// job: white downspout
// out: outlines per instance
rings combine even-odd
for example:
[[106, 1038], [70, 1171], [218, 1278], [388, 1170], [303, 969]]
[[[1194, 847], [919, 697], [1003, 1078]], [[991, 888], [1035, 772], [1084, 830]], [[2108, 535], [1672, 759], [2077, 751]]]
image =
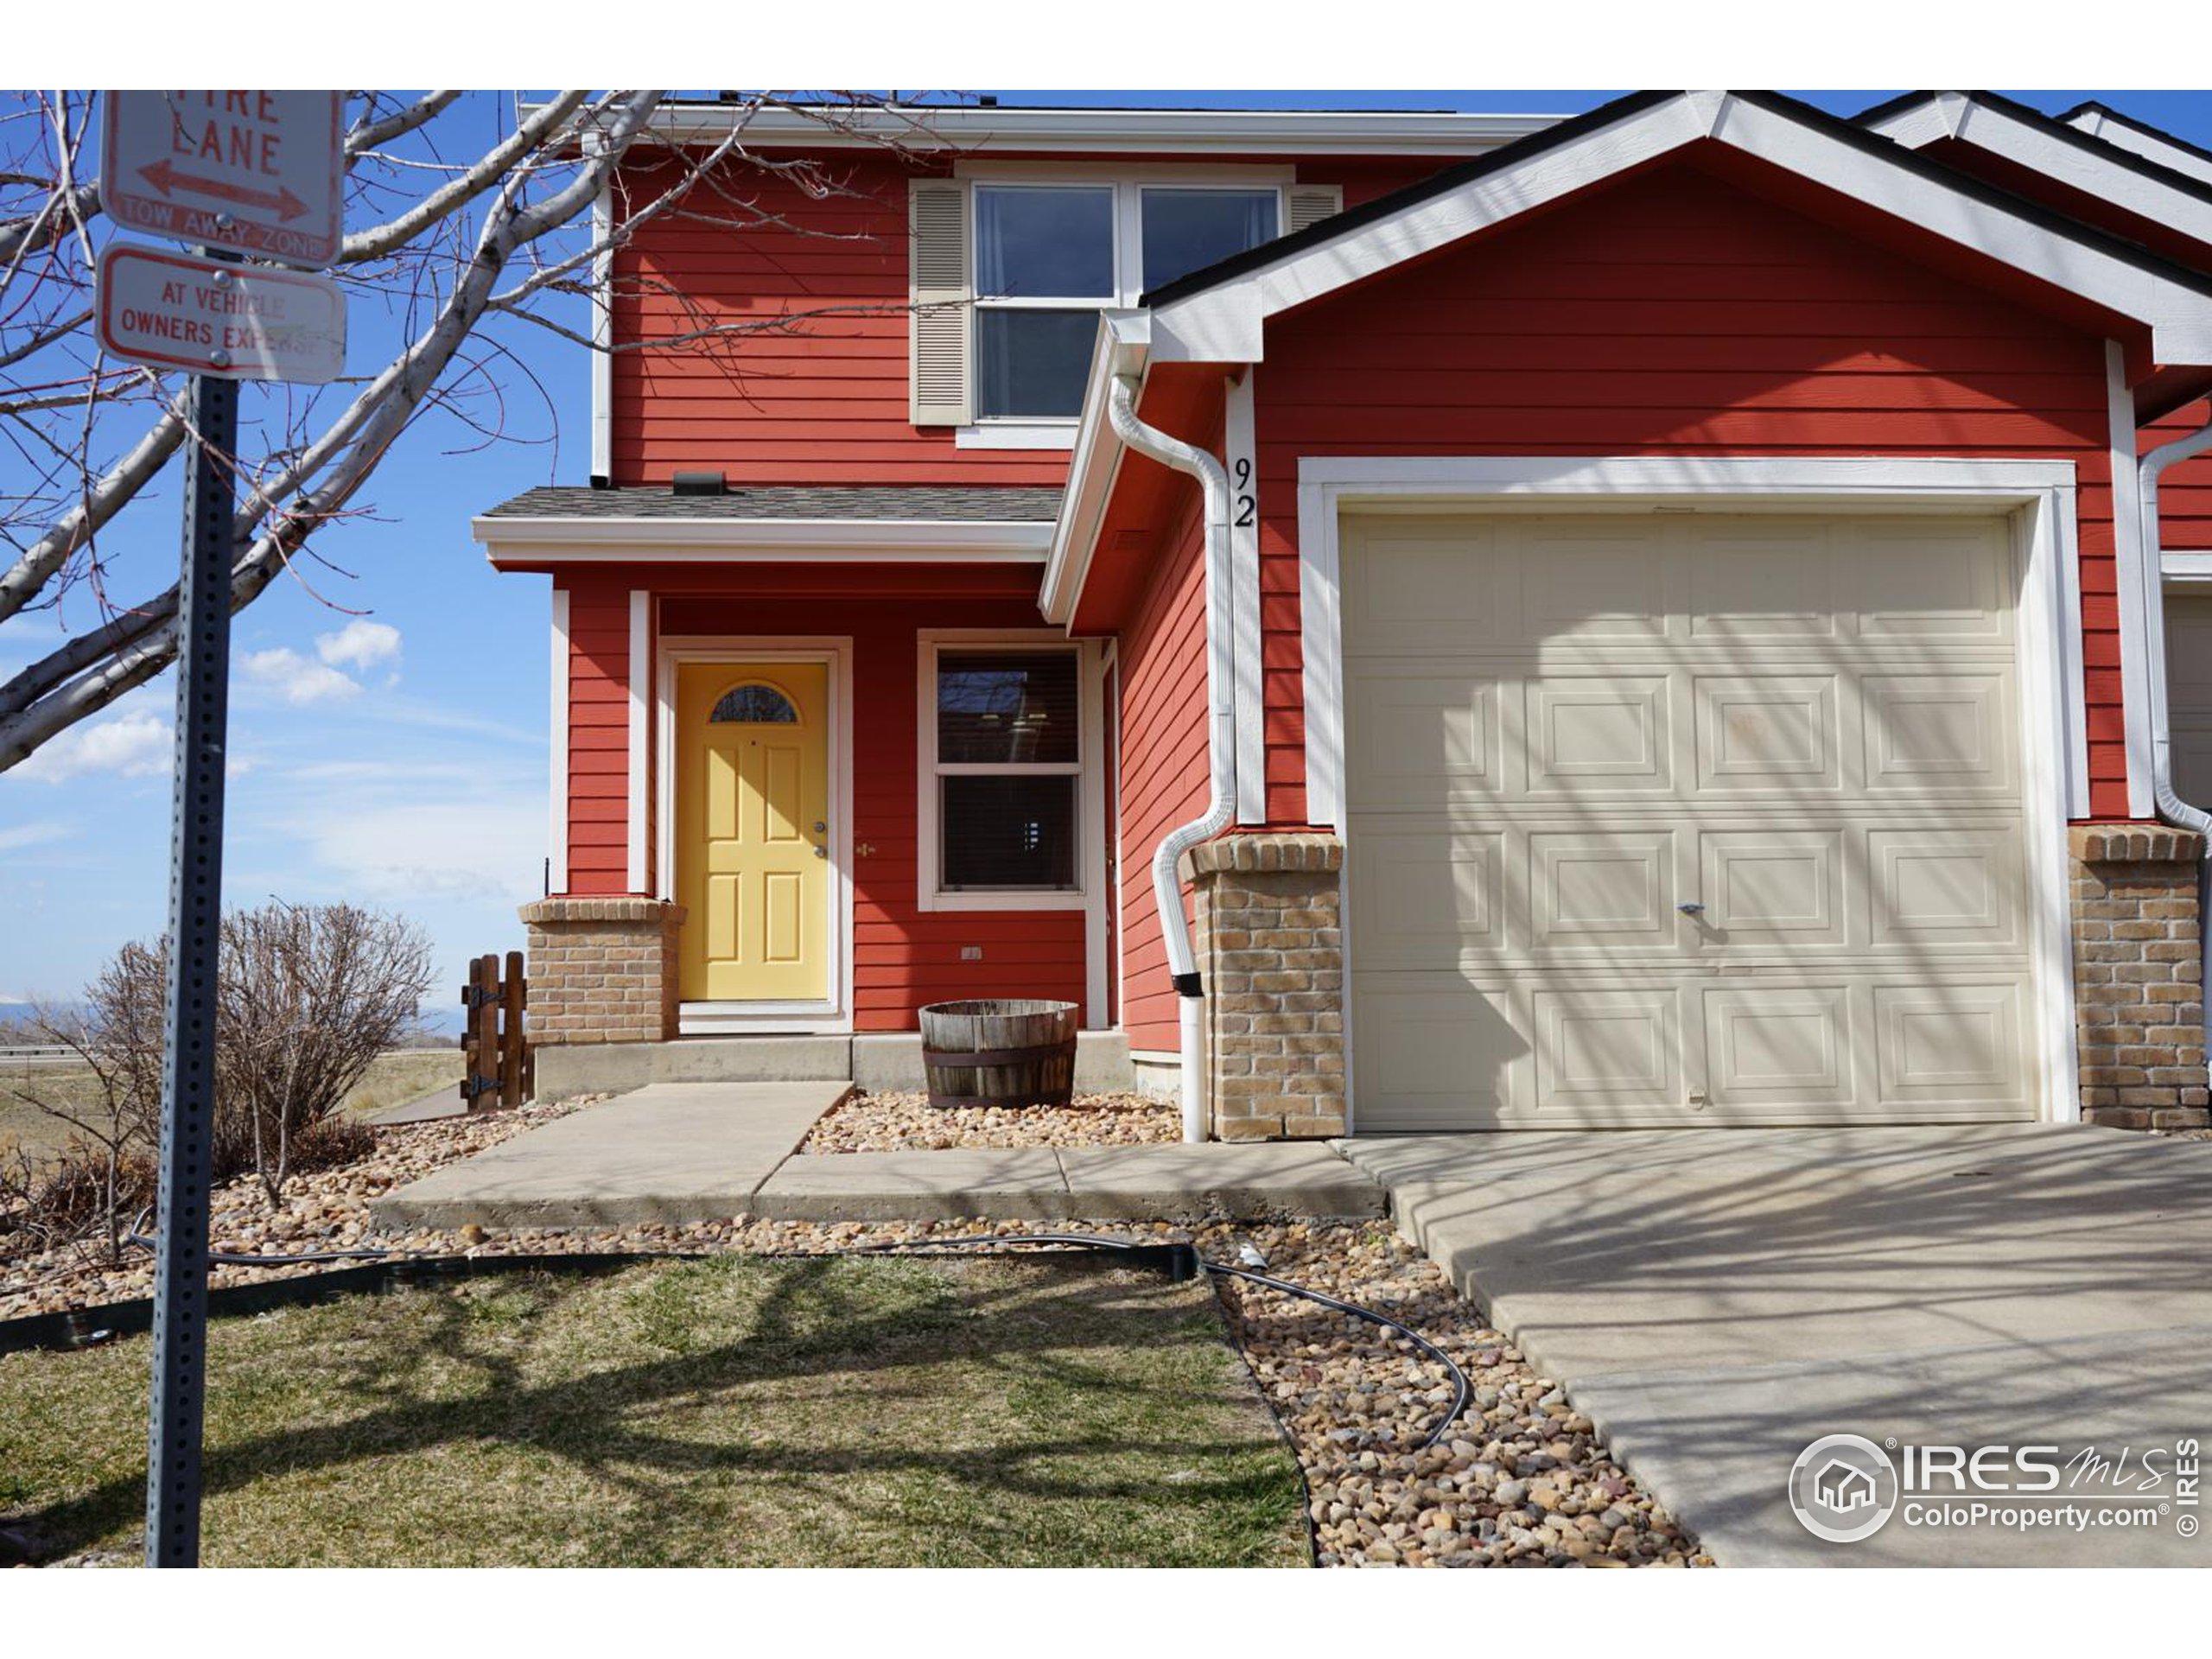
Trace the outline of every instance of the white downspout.
[[1132, 450], [1199, 480], [1204, 496], [1204, 613], [1206, 639], [1206, 694], [1209, 710], [1209, 796], [1204, 815], [1166, 833], [1152, 863], [1155, 899], [1180, 1008], [1180, 1090], [1184, 1141], [1197, 1142], [1205, 1139], [1205, 1106], [1201, 1020], [1203, 989], [1181, 893], [1179, 860], [1188, 849], [1220, 833], [1232, 819], [1235, 796], [1234, 645], [1230, 601], [1231, 585], [1229, 485], [1225, 469], [1212, 454], [1144, 424], [1135, 412], [1136, 380], [1116, 375], [1110, 388], [1108, 411], [1114, 431]]
[[[2197, 870], [2201, 958], [2204, 972], [2212, 972], [2212, 931], [2204, 926], [2208, 900], [2212, 900], [2212, 814], [2179, 798], [2172, 780], [2164, 600], [2163, 549], [2158, 493], [2162, 474], [2170, 466], [2212, 448], [2212, 423], [2157, 448], [2138, 461], [2138, 536], [2148, 663], [2146, 677], [2152, 722], [2153, 795], [2156, 810], [2163, 820], [2206, 837], [2206, 851]], [[2212, 1003], [2202, 1009], [2203, 1027], [2212, 1042]]]
[[2212, 423], [2157, 448], [2138, 462], [2139, 561], [2148, 658], [2146, 679], [2152, 721], [2153, 791], [2157, 812], [2165, 822], [2202, 834], [2212, 833], [2212, 813], [2179, 798], [2172, 783], [2164, 607], [2163, 557], [2158, 498], [2159, 481], [2164, 472], [2172, 465], [2212, 448]]

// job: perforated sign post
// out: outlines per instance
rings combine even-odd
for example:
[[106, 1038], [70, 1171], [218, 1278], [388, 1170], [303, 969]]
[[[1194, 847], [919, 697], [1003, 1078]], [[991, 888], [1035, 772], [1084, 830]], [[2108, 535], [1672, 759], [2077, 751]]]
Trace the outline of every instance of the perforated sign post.
[[239, 379], [330, 380], [343, 367], [343, 297], [327, 279], [241, 264], [241, 254], [311, 267], [329, 264], [341, 246], [340, 93], [230, 92], [105, 93], [102, 204], [118, 222], [197, 246], [197, 256], [111, 244], [99, 258], [96, 308], [102, 345], [134, 361], [190, 373], [183, 547], [179, 588], [175, 780], [145, 1559], [149, 1567], [196, 1567], [199, 1557], [209, 1229], [234, 499]]

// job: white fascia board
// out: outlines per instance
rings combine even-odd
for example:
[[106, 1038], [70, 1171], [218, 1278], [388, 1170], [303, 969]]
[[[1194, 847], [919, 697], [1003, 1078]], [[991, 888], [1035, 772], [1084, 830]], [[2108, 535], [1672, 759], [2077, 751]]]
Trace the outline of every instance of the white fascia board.
[[2101, 110], [2086, 110], [2075, 116], [2069, 124], [2104, 143], [2120, 148], [2185, 175], [2212, 184], [2212, 160], [2126, 120], [2112, 118]]
[[1039, 608], [1047, 621], [1065, 628], [1071, 621], [1090, 568], [1098, 531], [1122, 460], [1123, 447], [1106, 416], [1111, 383], [1117, 376], [1142, 375], [1150, 358], [1152, 335], [1150, 314], [1139, 310], [1102, 311], [1060, 513], [1054, 526], [1040, 588]]
[[474, 539], [486, 545], [492, 563], [757, 563], [789, 559], [842, 563], [1041, 563], [1048, 552], [1054, 526], [1051, 523], [910, 520], [721, 520], [638, 518], [537, 518], [481, 516], [471, 521]]
[[1257, 361], [1250, 347], [1270, 315], [1319, 298], [1707, 137], [2151, 327], [2158, 359], [2172, 365], [2212, 361], [2212, 297], [2098, 248], [2067, 238], [2007, 209], [1952, 188], [1777, 111], [1737, 99], [1688, 94], [1618, 119], [1556, 147], [1290, 254], [1226, 283], [1155, 308], [1154, 360]]
[[1962, 93], [1943, 93], [1870, 125], [1868, 130], [1915, 150], [1945, 139], [1956, 138], [2048, 176], [2056, 181], [2212, 245], [2212, 205], [2202, 194], [2149, 176], [2144, 171], [2099, 154], [2097, 143], [2086, 137], [2070, 142], [2002, 108], [1982, 104]]
[[1559, 114], [1366, 111], [1098, 110], [915, 105], [895, 109], [826, 110], [821, 114], [734, 104], [727, 106], [671, 105], [656, 111], [649, 130], [664, 142], [711, 144], [741, 129], [749, 147], [823, 149], [899, 147], [908, 150], [965, 152], [992, 148], [1003, 151], [1184, 155], [1214, 150], [1245, 155], [1349, 154], [1460, 156], [1488, 150], [1546, 128], [1566, 118]]

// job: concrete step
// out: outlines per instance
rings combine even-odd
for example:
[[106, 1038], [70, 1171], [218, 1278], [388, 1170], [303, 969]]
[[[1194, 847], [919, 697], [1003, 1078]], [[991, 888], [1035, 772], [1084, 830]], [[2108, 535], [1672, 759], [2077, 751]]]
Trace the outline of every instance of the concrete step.
[[[587, 1093], [619, 1093], [660, 1084], [814, 1081], [850, 1082], [871, 1091], [919, 1090], [925, 1085], [918, 1032], [846, 1035], [734, 1035], [648, 1043], [544, 1045], [535, 1050], [537, 1097], [554, 1101]], [[1135, 1086], [1127, 1035], [1119, 1031], [1096, 1031], [1078, 1035], [1076, 1088], [1083, 1092], [1113, 1092]]]

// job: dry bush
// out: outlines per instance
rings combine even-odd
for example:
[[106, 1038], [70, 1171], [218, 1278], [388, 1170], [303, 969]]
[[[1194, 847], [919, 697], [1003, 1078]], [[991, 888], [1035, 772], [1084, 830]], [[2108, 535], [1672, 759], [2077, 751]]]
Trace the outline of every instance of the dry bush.
[[[354, 906], [271, 904], [226, 916], [220, 933], [216, 1045], [216, 1098], [211, 1152], [214, 1180], [254, 1173], [274, 1207], [290, 1174], [335, 1166], [363, 1155], [374, 1146], [373, 1131], [341, 1116], [344, 1102], [378, 1057], [404, 1037], [432, 983], [428, 937], [406, 919]], [[63, 1108], [23, 1090], [20, 1096], [77, 1132], [58, 1167], [16, 1154], [0, 1172], [0, 1215], [12, 1218], [13, 1237], [45, 1239], [34, 1249], [104, 1236], [110, 1255], [118, 1255], [130, 1217], [149, 1198], [161, 1124], [167, 963], [163, 948], [126, 944], [87, 989], [81, 1014], [34, 1016], [41, 1040], [71, 1046], [99, 1082], [97, 1104]]]

